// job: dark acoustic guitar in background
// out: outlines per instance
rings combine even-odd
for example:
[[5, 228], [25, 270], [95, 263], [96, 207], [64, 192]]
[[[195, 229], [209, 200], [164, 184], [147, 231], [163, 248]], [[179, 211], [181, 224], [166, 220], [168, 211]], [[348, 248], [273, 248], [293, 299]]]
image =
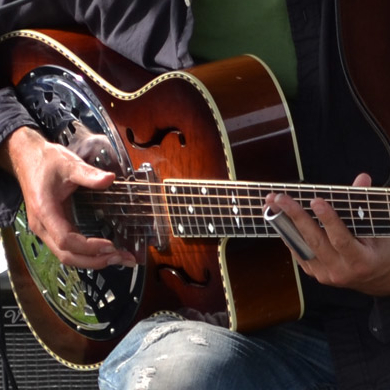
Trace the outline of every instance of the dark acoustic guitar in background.
[[137, 322], [157, 312], [198, 313], [195, 317], [212, 316], [232, 330], [248, 332], [284, 321], [299, 319], [303, 315], [304, 306], [297, 267], [285, 246], [262, 216], [265, 195], [272, 191], [286, 192], [294, 196], [307, 210], [312, 196], [321, 196], [329, 200], [356, 236], [388, 236], [389, 195], [386, 189], [331, 186], [315, 186], [303, 184], [297, 144], [287, 105], [276, 80], [265, 64], [255, 57], [247, 55], [159, 75], [150, 74], [84, 33], [47, 30], [19, 30], [0, 37], [2, 77], [16, 86], [20, 98], [40, 125], [45, 136], [64, 145], [93, 165], [116, 172], [116, 182], [106, 191], [77, 190], [71, 201], [72, 217], [82, 233], [88, 236], [107, 237], [136, 255], [139, 265], [133, 269], [112, 266], [102, 270], [85, 270], [62, 265], [29, 229], [24, 206], [20, 207], [14, 226], [2, 231], [12, 286], [18, 303], [33, 333], [47, 351], [62, 363], [77, 369], [95, 369]]

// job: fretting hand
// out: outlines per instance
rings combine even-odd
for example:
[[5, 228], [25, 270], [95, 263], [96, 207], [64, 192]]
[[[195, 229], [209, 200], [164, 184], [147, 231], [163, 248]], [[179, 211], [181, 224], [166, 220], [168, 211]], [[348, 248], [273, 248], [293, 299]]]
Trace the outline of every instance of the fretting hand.
[[[306, 273], [311, 276], [316, 278], [320, 283], [333, 286], [349, 288], [373, 295], [383, 296], [390, 294], [390, 238], [377, 238], [361, 239], [355, 238], [328, 203], [320, 198], [312, 199], [311, 208], [322, 224], [322, 229], [318, 224], [300, 205], [287, 195], [273, 193], [266, 196], [266, 204], [275, 212], [282, 210], [289, 216], [315, 255], [314, 259], [307, 261], [302, 260], [293, 250], [293, 255]], [[355, 180], [353, 185], [367, 187], [371, 185], [371, 178], [365, 174], [361, 174]]]

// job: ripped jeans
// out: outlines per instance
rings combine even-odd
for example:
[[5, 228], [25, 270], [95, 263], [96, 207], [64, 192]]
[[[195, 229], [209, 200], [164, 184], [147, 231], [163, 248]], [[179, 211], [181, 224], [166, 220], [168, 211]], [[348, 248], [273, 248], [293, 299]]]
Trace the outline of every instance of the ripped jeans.
[[208, 323], [182, 320], [166, 315], [162, 315], [139, 322], [112, 352], [100, 369], [99, 388], [103, 390], [248, 390], [336, 390], [334, 371], [330, 356], [328, 345], [323, 334], [314, 329], [307, 327], [301, 322], [277, 326], [257, 333], [248, 337]]

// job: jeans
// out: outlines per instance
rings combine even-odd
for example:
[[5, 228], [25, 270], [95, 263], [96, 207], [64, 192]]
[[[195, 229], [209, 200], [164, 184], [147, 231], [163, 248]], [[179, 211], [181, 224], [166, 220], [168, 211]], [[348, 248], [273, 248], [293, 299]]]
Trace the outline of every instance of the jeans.
[[327, 342], [323, 333], [300, 322], [276, 326], [249, 336], [242, 335], [217, 326], [202, 322], [181, 320], [165, 314], [139, 322], [112, 352], [100, 368], [99, 385], [101, 390], [177, 390], [256, 390], [336, 390], [334, 371]]

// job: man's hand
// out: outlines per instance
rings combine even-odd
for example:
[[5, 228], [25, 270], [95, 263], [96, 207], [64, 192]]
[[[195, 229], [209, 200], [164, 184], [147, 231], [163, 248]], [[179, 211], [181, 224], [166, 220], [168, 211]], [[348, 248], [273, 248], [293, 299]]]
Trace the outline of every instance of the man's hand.
[[32, 231], [42, 239], [53, 253], [62, 263], [83, 268], [99, 269], [111, 264], [119, 264], [127, 266], [135, 266], [135, 258], [131, 253], [117, 250], [110, 240], [99, 238], [87, 238], [78, 232], [67, 217], [65, 206], [71, 194], [80, 186], [96, 189], [104, 189], [111, 185], [115, 177], [113, 173], [103, 171], [85, 163], [82, 159], [62, 146], [48, 142], [38, 133], [34, 130], [24, 127], [17, 130], [9, 136], [1, 150], [2, 168], [14, 173], [20, 183], [25, 201], [29, 225]]
[[[390, 294], [390, 238], [360, 239], [354, 237], [329, 204], [321, 198], [311, 200], [311, 208], [325, 228], [320, 227], [300, 205], [287, 195], [271, 193], [266, 198], [266, 204], [271, 207], [273, 211], [283, 210], [291, 219], [315, 255], [314, 259], [307, 261], [302, 260], [293, 250], [293, 255], [307, 274], [316, 278], [320, 283], [338, 287], [344, 287], [354, 289], [372, 295], [382, 296]], [[367, 187], [371, 185], [371, 178], [365, 174], [361, 174], [355, 180], [353, 185]]]

